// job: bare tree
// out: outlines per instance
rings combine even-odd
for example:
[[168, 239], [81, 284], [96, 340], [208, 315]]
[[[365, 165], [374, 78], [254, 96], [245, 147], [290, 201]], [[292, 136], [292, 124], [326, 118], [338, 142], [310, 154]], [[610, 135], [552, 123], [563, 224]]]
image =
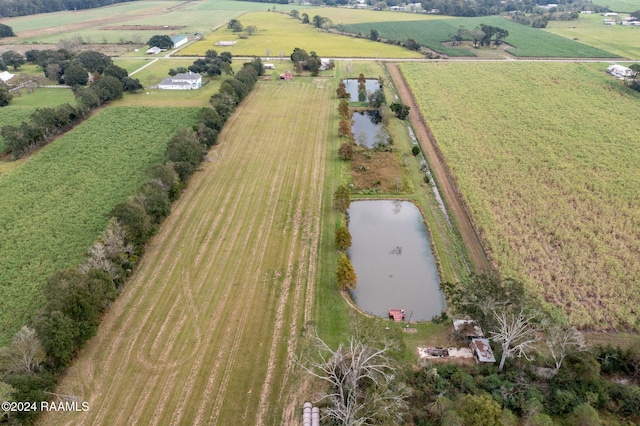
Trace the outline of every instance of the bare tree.
[[554, 325], [547, 332], [545, 342], [548, 348], [550, 354], [554, 362], [555, 370], [557, 372], [561, 366], [567, 354], [573, 351], [578, 351], [583, 350], [586, 346], [586, 342], [584, 336], [578, 330], [573, 327]]
[[103, 233], [100, 239], [91, 246], [87, 253], [88, 257], [85, 263], [80, 266], [80, 271], [85, 273], [94, 268], [108, 273], [112, 280], [118, 280], [121, 276], [122, 271], [115, 261], [121, 256], [125, 256], [133, 252], [133, 245], [126, 243], [124, 229], [117, 219], [112, 219]]
[[497, 310], [492, 310], [495, 319], [497, 323], [497, 331], [490, 331], [491, 339], [496, 342], [501, 344], [502, 348], [502, 355], [499, 367], [499, 371], [503, 370], [506, 359], [516, 356], [523, 357], [528, 360], [534, 359], [529, 353], [534, 350], [533, 344], [539, 341], [538, 332], [534, 322], [536, 316], [532, 315], [527, 315], [524, 309], [520, 309], [517, 314], [509, 311], [504, 307]]
[[8, 372], [20, 372], [31, 373], [37, 370], [40, 364], [45, 358], [45, 352], [41, 343], [35, 331], [27, 326], [23, 326], [13, 337], [8, 346], [0, 349], [0, 359], [2, 362], [2, 368]]
[[323, 411], [333, 419], [344, 425], [387, 424], [402, 424], [402, 415], [407, 406], [408, 389], [405, 384], [396, 382], [395, 370], [385, 353], [390, 348], [376, 349], [352, 338], [348, 345], [341, 345], [334, 351], [316, 335], [319, 346], [319, 361], [305, 360], [309, 367], [300, 363], [303, 369], [315, 377], [330, 384], [330, 389], [320, 400], [327, 399], [331, 405]]

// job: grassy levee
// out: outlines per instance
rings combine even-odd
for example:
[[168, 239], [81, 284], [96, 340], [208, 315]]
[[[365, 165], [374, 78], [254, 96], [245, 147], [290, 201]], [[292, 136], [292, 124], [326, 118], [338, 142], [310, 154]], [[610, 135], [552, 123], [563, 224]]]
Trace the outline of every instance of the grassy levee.
[[42, 302], [41, 289], [48, 276], [57, 270], [75, 266], [82, 258], [84, 253], [106, 226], [108, 213], [115, 204], [134, 192], [146, 179], [146, 169], [151, 165], [161, 161], [167, 143], [175, 130], [188, 124], [195, 124], [197, 110], [191, 109], [125, 108], [107, 107], [12, 170], [0, 176], [0, 257], [2, 264], [0, 271], [0, 346], [6, 343], [12, 335], [38, 311]]
[[572, 325], [597, 330], [638, 326], [640, 259], [640, 206], [638, 202], [640, 157], [635, 139], [626, 135], [640, 133], [640, 125], [635, 114], [640, 97], [604, 73], [601, 65], [571, 64], [501, 63], [494, 64], [402, 64], [402, 69], [449, 165], [492, 261], [504, 276], [522, 279], [532, 293], [565, 310]]
[[316, 283], [326, 152], [330, 86], [321, 81], [302, 78], [289, 82], [260, 82], [228, 121], [219, 139], [220, 144], [209, 152], [210, 161], [203, 164], [156, 237], [150, 242], [145, 257], [127, 287], [105, 316], [96, 337], [82, 351], [58, 387], [59, 393], [81, 395], [92, 407], [85, 413], [50, 413], [42, 418], [42, 424], [221, 424], [291, 424], [294, 411], [286, 409], [295, 401], [296, 381], [293, 360], [304, 324], [310, 321]]

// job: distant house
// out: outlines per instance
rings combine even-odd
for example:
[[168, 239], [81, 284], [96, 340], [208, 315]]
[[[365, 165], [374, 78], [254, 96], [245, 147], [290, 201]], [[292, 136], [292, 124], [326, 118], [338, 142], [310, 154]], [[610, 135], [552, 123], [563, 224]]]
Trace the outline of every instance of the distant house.
[[188, 37], [185, 35], [178, 35], [180, 36], [175, 36], [171, 38], [171, 39], [173, 43], [173, 47], [176, 48], [181, 46], [187, 43], [188, 41]]
[[622, 79], [629, 77], [634, 77], [635, 73], [632, 69], [619, 65], [615, 64], [610, 66], [607, 69], [607, 73], [608, 73], [617, 78]]
[[264, 66], [265, 70], [266, 69], [274, 70], [275, 69], [275, 65], [272, 63], [265, 63]]
[[621, 21], [621, 25], [625, 26], [634, 25], [640, 25], [640, 23], [636, 17], [630, 16], [631, 17], [623, 18]]
[[479, 362], [488, 363], [492, 363], [497, 362], [495, 358], [488, 340], [484, 338], [476, 338], [471, 341], [470, 347], [474, 352]]
[[16, 75], [10, 73], [7, 71], [3, 71], [1, 72], [0, 73], [0, 80], [5, 83], [6, 83]]
[[158, 86], [159, 89], [164, 90], [192, 90], [199, 89], [202, 85], [202, 77], [200, 74], [189, 71], [188, 73], [180, 73], [175, 75], [175, 76], [164, 79]]
[[146, 54], [151, 55], [157, 54], [161, 52], [161, 50], [159, 47], [155, 46], [152, 47], [146, 51]]

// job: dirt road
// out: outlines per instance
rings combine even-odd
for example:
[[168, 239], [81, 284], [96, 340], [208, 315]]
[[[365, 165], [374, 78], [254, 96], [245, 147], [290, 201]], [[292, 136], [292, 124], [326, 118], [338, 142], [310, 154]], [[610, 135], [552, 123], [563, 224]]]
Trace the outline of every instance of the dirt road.
[[391, 63], [386, 66], [393, 79], [403, 103], [411, 107], [409, 119], [414, 129], [416, 136], [427, 159], [432, 172], [435, 177], [444, 200], [450, 214], [454, 219], [468, 253], [473, 266], [478, 273], [491, 267], [486, 255], [468, 214], [455, 183], [448, 169], [434, 137], [427, 125], [412, 94], [407, 85], [397, 64]]

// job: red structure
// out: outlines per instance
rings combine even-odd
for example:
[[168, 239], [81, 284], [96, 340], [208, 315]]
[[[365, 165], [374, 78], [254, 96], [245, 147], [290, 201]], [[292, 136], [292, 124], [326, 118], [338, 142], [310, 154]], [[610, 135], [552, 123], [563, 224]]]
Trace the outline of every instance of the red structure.
[[393, 319], [395, 321], [399, 322], [404, 320], [405, 318], [405, 313], [404, 309], [391, 308], [390, 310], [389, 308], [389, 318]]

